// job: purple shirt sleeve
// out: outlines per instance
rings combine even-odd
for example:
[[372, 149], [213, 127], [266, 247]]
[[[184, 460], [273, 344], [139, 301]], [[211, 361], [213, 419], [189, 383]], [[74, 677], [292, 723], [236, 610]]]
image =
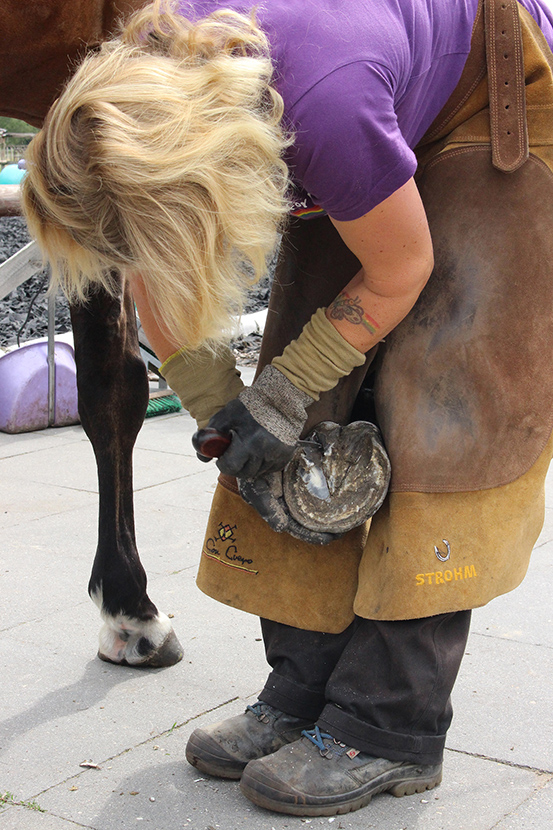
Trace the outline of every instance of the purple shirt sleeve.
[[310, 195], [314, 202], [324, 208], [331, 217], [344, 221], [358, 218], [376, 206], [410, 179], [416, 170], [416, 159], [401, 133], [394, 108], [393, 82], [385, 68], [365, 62], [357, 62], [340, 68], [325, 77], [307, 92], [293, 107], [290, 113], [296, 138], [290, 160], [291, 174]]

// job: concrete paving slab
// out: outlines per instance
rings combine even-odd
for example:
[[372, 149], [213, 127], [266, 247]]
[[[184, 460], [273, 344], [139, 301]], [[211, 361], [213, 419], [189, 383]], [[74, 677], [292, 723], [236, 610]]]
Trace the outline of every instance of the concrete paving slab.
[[3, 459], [0, 467], [3, 478], [23, 478], [30, 482], [38, 484], [48, 484], [92, 492], [97, 492], [97, 483], [96, 466], [92, 447], [87, 440], [77, 441], [64, 440], [55, 446], [49, 446], [27, 453]]
[[553, 825], [553, 783], [550, 778], [545, 785], [530, 798], [523, 802], [520, 806], [501, 821], [493, 830], [547, 830]]
[[[39, 620], [61, 609], [87, 600], [87, 586], [97, 541], [97, 499], [93, 494], [84, 498], [89, 506], [66, 513], [47, 516], [20, 526], [4, 528], [0, 555], [0, 571], [3, 599], [0, 609], [0, 631], [28, 622]], [[145, 491], [136, 497], [139, 519], [137, 532], [141, 556], [149, 576], [150, 590], [156, 575], [169, 575], [190, 568], [196, 570], [204, 535], [208, 506], [214, 484], [215, 475], [204, 473], [199, 476], [207, 481], [197, 488], [198, 500], [205, 499], [205, 511], [198, 511], [192, 507], [175, 509], [165, 504], [166, 495], [164, 486]], [[190, 487], [187, 503], [193, 502], [192, 493], [194, 488]], [[44, 577], [48, 578], [48, 590], [44, 590]], [[151, 589], [152, 600], [157, 601]], [[159, 491], [157, 499], [153, 490]]]
[[0, 432], [0, 459], [12, 457], [50, 448], [65, 444], [87, 440], [81, 425], [67, 427], [53, 428], [26, 433], [10, 434]]
[[0, 632], [24, 623], [32, 623], [62, 609], [87, 600], [87, 585], [96, 543], [97, 522], [95, 501], [92, 497], [89, 507], [45, 517], [38, 520], [3, 529], [0, 559], [0, 576], [2, 588], [2, 602], [0, 608]]
[[533, 552], [528, 574], [522, 584], [514, 592], [497, 598], [485, 608], [474, 610], [472, 624], [472, 631], [491, 637], [498, 637], [524, 643], [539, 645], [553, 649], [553, 606], [551, 602], [551, 592], [553, 584], [553, 542], [547, 542]]
[[195, 457], [195, 452], [191, 442], [191, 438], [197, 428], [194, 420], [186, 411], [182, 410], [180, 412], [156, 416], [146, 419], [138, 435], [135, 447], [141, 449], [159, 452], [169, 452], [183, 455], [190, 458]]
[[[27, 483], [21, 488], [18, 481], [12, 485], [16, 493], [28, 493], [31, 508], [26, 522], [17, 512], [0, 513], [0, 526], [4, 524], [0, 560], [3, 600], [0, 611], [0, 630], [31, 620], [39, 619], [67, 605], [68, 601], [83, 601], [87, 596], [87, 586], [97, 542], [97, 499], [95, 495], [44, 485], [37, 486]], [[197, 565], [216, 477], [216, 470], [200, 471], [192, 482], [188, 479], [144, 491], [137, 495], [137, 536], [142, 559], [151, 580], [157, 574], [168, 574]], [[177, 502], [177, 491], [189, 507], [171, 507], [171, 502]], [[45, 575], [49, 578], [48, 591], [43, 590]], [[200, 502], [203, 510], [193, 506], [195, 501]]]
[[[176, 465], [175, 470], [184, 474], [179, 477], [173, 477], [173, 470], [167, 469], [165, 473], [166, 479], [157, 483], [141, 488], [138, 480], [135, 492], [136, 503], [141, 504], [142, 497], [155, 499], [160, 503], [177, 509], [177, 518], [181, 509], [185, 507], [206, 512], [210, 510], [211, 500], [219, 472], [215, 464], [211, 463], [204, 464], [196, 459], [188, 459], [186, 467], [180, 468]], [[179, 455], [172, 458], [178, 459]]]
[[472, 634], [453, 694], [453, 703], [456, 714], [448, 735], [448, 747], [516, 764], [524, 765], [553, 773], [553, 718], [551, 682], [553, 675], [553, 649], [518, 643], [498, 638]]
[[192, 477], [162, 484], [135, 493], [136, 536], [142, 562], [150, 577], [155, 573], [169, 573], [191, 566], [197, 568], [217, 479], [218, 471], [214, 465]]
[[[190, 567], [197, 568], [209, 513], [208, 506], [212, 496], [212, 491], [206, 491], [205, 496], [206, 508], [202, 509], [187, 508], [181, 507], [177, 509], [169, 503], [154, 502], [149, 504], [137, 496], [136, 502], [141, 511], [137, 515], [137, 539], [141, 559], [150, 579], [157, 574], [167, 574]], [[199, 498], [203, 499], [204, 494], [200, 494]]]
[[[303, 819], [270, 813], [254, 806], [241, 795], [237, 782], [219, 780], [202, 774], [182, 761], [182, 749], [191, 731], [213, 719], [213, 714], [192, 721], [171, 733], [154, 738], [120, 757], [110, 759], [101, 770], [87, 770], [36, 797], [41, 806], [63, 818], [77, 820], [97, 830], [136, 827], [163, 830], [220, 828], [224, 830], [279, 830], [309, 826], [314, 828], [402, 830], [487, 830], [529, 798], [538, 789], [540, 777], [531, 772], [451, 753], [447, 754], [445, 780], [441, 787], [425, 794], [399, 799], [386, 795], [379, 796], [366, 808], [356, 813], [330, 818]], [[217, 717], [232, 716], [237, 708], [235, 704], [218, 710]], [[471, 792], [471, 809], [467, 811], [467, 792]]]
[[[0, 470], [4, 479], [23, 479], [38, 484], [46, 484], [65, 487], [79, 491], [98, 492], [96, 465], [90, 442], [83, 441], [64, 444], [2, 460]], [[183, 454], [168, 452], [155, 452], [138, 448], [134, 453], [134, 488], [138, 490], [171, 480], [178, 480], [203, 472], [203, 464], [194, 457], [183, 457]], [[183, 462], [184, 458], [187, 463], [185, 468]]]
[[[206, 471], [206, 466], [196, 458], [195, 453], [190, 457], [180, 453], [152, 451], [138, 448], [133, 454], [134, 464], [134, 474], [133, 479], [135, 492], [160, 484], [178, 480], [183, 487], [187, 487], [185, 479], [205, 475]], [[183, 490], [183, 502], [187, 496]]]
[[54, 482], [37, 486], [36, 482], [31, 481], [23, 474], [16, 474], [10, 461], [0, 461], [0, 528], [14, 527], [55, 514], [65, 513], [85, 505], [97, 505], [97, 494], [69, 489]]
[[55, 815], [46, 813], [32, 808], [27, 808], [16, 806], [4, 808], [0, 813], [0, 827], [3, 830], [76, 830], [76, 828], [84, 826], [71, 821], [67, 821]]
[[148, 671], [112, 666], [94, 658], [98, 625], [98, 614], [91, 602], [76, 609], [67, 609], [40, 621], [40, 626], [22, 625], [0, 637], [0, 660], [6, 668], [2, 685], [3, 719], [0, 725], [0, 787], [17, 793], [18, 797], [28, 799], [38, 792], [74, 774], [82, 761], [103, 759], [120, 754], [147, 739], [233, 698], [254, 696], [262, 686], [267, 672], [257, 619], [221, 605], [206, 597], [195, 588], [194, 572], [183, 573], [155, 580], [155, 596], [167, 611], [172, 601], [182, 610], [173, 621], [185, 653], [183, 661], [172, 669]]

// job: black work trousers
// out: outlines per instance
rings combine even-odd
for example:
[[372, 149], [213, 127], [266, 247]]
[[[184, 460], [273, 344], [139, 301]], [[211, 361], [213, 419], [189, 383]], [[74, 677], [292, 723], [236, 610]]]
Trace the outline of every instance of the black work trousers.
[[290, 715], [313, 720], [322, 730], [348, 745], [377, 757], [426, 764], [439, 763], [442, 759], [446, 736], [452, 718], [451, 693], [465, 649], [470, 623], [471, 611], [462, 611], [415, 620], [397, 621], [377, 621], [358, 618], [341, 634], [328, 634], [304, 630], [263, 619], [261, 623], [267, 659], [273, 669], [259, 698]]

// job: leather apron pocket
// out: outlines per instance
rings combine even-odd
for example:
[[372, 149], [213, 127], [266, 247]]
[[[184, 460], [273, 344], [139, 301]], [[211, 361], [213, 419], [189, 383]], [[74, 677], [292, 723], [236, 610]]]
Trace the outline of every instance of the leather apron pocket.
[[382, 508], [373, 518], [359, 573], [359, 586], [354, 605], [355, 613], [365, 618], [386, 620], [412, 619], [483, 606], [495, 597], [515, 589], [525, 577], [532, 550], [542, 529], [544, 513], [544, 482], [553, 452], [553, 436], [538, 460], [529, 471], [512, 483], [488, 490], [454, 493], [391, 493]]
[[354, 620], [353, 603], [357, 588], [359, 563], [366, 538], [366, 527], [362, 526], [349, 532], [340, 539], [325, 546], [315, 546], [295, 539], [287, 534], [274, 532], [252, 507], [239, 496], [233, 479], [222, 475], [214, 496], [196, 584], [203, 592], [225, 604], [292, 626], [331, 633], [342, 632]]

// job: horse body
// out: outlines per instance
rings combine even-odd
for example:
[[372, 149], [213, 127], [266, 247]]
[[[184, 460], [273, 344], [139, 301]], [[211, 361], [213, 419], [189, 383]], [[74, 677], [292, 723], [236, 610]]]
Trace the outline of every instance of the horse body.
[[[88, 591], [99, 607], [104, 623], [100, 633], [99, 657], [117, 663], [147, 666], [169, 666], [182, 659], [182, 650], [169, 621], [149, 599], [146, 588], [147, 579], [135, 545], [132, 480], [132, 451], [148, 402], [147, 372], [139, 353], [133, 301], [128, 286], [121, 282], [120, 295], [114, 298], [101, 290], [92, 293], [86, 304], [71, 308], [75, 347], [80, 418], [95, 452], [99, 478], [99, 540]], [[3, 0], [0, 10], [0, 114], [17, 117], [39, 126], [79, 56], [109, 36], [120, 18], [147, 4], [148, 0], [26, 0]], [[293, 222], [288, 230], [275, 275], [270, 314], [264, 336], [260, 367], [286, 346], [318, 307], [328, 304], [359, 269], [359, 264], [326, 218], [313, 222]], [[309, 426], [325, 419], [345, 423], [366, 371], [364, 367], [343, 380], [311, 407]]]
[[[135, 539], [132, 482], [132, 453], [137, 434], [142, 424], [148, 400], [147, 372], [139, 353], [133, 301], [128, 287], [121, 283], [120, 296], [113, 297], [100, 290], [92, 295], [86, 305], [72, 306], [71, 313], [75, 345], [80, 418], [95, 452], [99, 481], [99, 539], [88, 591], [99, 607], [104, 623], [100, 633], [99, 657], [123, 665], [170, 666], [182, 659], [182, 650], [166, 615], [160, 613], [147, 595], [147, 578], [139, 558]], [[22, 119], [36, 126], [41, 125], [52, 103], [80, 56], [97, 45], [114, 31], [120, 18], [145, 5], [147, 0], [14, 0], [4, 0], [0, 8], [0, 115]]]
[[88, 50], [96, 47], [113, 33], [119, 21], [146, 4], [148, 0], [24, 0], [4, 0], [0, 6], [0, 106], [2, 115], [17, 118], [40, 127], [52, 103], [77, 62]]

